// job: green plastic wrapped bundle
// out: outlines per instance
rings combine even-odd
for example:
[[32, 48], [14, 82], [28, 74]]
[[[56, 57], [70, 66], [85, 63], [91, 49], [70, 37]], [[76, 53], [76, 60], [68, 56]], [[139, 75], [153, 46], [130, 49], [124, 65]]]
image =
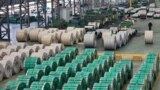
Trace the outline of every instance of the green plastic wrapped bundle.
[[72, 70], [77, 72], [82, 70], [82, 68], [81, 64], [77, 63], [68, 63], [64, 66], [67, 67], [73, 68], [72, 69]]
[[67, 83], [74, 83], [72, 84], [76, 83], [74, 84], [80, 84], [82, 86], [82, 90], [86, 90], [87, 88], [87, 84], [85, 79], [83, 78], [70, 77]]
[[73, 83], [68, 83], [64, 84], [64, 85], [62, 90], [83, 90], [81, 85]]
[[63, 58], [64, 63], [70, 62], [71, 60], [68, 54], [58, 54], [54, 57], [59, 57]]
[[70, 60], [66, 62], [71, 62], [71, 60], [75, 58], [75, 55], [73, 51], [63, 51], [57, 55], [64, 55], [62, 54], [70, 56], [68, 57], [69, 59]]
[[6, 90], [24, 90], [22, 89], [26, 88], [26, 84], [22, 82], [16, 81], [12, 81], [8, 82], [6, 86]]
[[4, 88], [0, 87], [0, 90], [6, 90]]
[[24, 76], [18, 76], [17, 80], [15, 81], [21, 82], [26, 84], [26, 87], [30, 87], [31, 83], [35, 81], [35, 78], [31, 76], [26, 76], [22, 75]]
[[127, 90], [145, 90], [145, 86], [144, 88], [143, 85], [129, 85], [127, 88]]
[[114, 72], [119, 74], [120, 76], [120, 81], [117, 82], [119, 82], [121, 87], [123, 87], [124, 83], [124, 78], [123, 69], [119, 68], [110, 68], [109, 72]]
[[102, 83], [110, 85], [110, 89], [113, 90], [119, 90], [120, 88], [116, 83], [116, 82], [115, 78], [105, 77], [101, 77], [99, 81], [99, 83]]
[[90, 61], [93, 61], [94, 57], [94, 54], [93, 53], [88, 51], [89, 52], [84, 52], [86, 51], [82, 52], [81, 56], [82, 55], [87, 55], [88, 56]]
[[[94, 62], [92, 64], [97, 66], [98, 70], [99, 76], [103, 76], [105, 71], [103, 70], [106, 69], [102, 66], [105, 65], [100, 63]], [[88, 63], [87, 68], [89, 65]], [[94, 61], [95, 61], [95, 60], [94, 59]]]
[[99, 71], [102, 71], [102, 66], [101, 68], [100, 64], [94, 63], [89, 63], [87, 66], [87, 68], [96, 68], [97, 72], [95, 72], [95, 81], [98, 82], [100, 77], [102, 76], [100, 74], [102, 73]]
[[40, 89], [32, 88], [25, 88], [22, 90], [38, 90]]
[[78, 48], [74, 47], [68, 47], [63, 51], [74, 51], [75, 55], [78, 55], [79, 53], [79, 52]]
[[42, 72], [46, 75], [48, 75], [49, 74], [51, 70], [50, 66], [44, 65], [37, 65], [36, 64], [35, 69], [39, 69], [44, 71]]
[[104, 54], [104, 56], [107, 55], [111, 56], [111, 61], [112, 59], [115, 64], [115, 52], [110, 51], [106, 51]]
[[144, 63], [149, 64], [153, 64], [154, 65], [154, 69], [157, 74], [158, 74], [159, 68], [159, 64], [158, 60], [148, 59], [147, 58], [144, 62]]
[[93, 67], [85, 67], [81, 70], [84, 72], [88, 72], [92, 73], [92, 75], [94, 79], [92, 80], [97, 81], [99, 77], [99, 76], [97, 68]]
[[59, 84], [57, 88], [60, 89], [62, 89], [63, 84], [67, 82], [67, 75], [63, 72], [56, 72], [52, 71], [52, 73], [51, 71], [49, 75], [52, 76], [57, 77], [59, 80]]
[[92, 88], [93, 84], [93, 79], [95, 78], [93, 78], [91, 73], [90, 72], [86, 72], [82, 71], [81, 72], [77, 72], [75, 78], [84, 78], [85, 79], [87, 83], [87, 87], [90, 88]]
[[34, 82], [32, 83], [30, 88], [34, 88], [40, 90], [52, 90], [50, 88], [50, 84], [45, 82]]
[[124, 59], [119, 62], [122, 64], [126, 64], [127, 66], [128, 79], [132, 78], [133, 74], [133, 62], [130, 60], [128, 60]]
[[110, 66], [112, 65], [109, 64], [109, 60], [102, 59], [98, 58], [99, 59], [95, 59], [94, 62], [96, 62], [102, 64], [102, 66], [104, 70], [104, 71], [108, 71]]
[[65, 64], [65, 63], [62, 57], [51, 57], [50, 56], [49, 61], [53, 61], [56, 62], [58, 66], [64, 66]]
[[24, 68], [26, 72], [28, 69], [33, 69], [36, 65], [41, 64], [41, 62], [40, 58], [34, 57], [26, 57], [24, 61]]
[[75, 72], [72, 68], [68, 67], [61, 67], [63, 66], [59, 67], [56, 69], [56, 72], [64, 72], [67, 76], [67, 78], [72, 77], [74, 77], [76, 72], [76, 70]]
[[113, 90], [110, 88], [110, 84], [100, 83], [94, 83], [92, 90]]
[[106, 55], [105, 56], [101, 56], [97, 59], [102, 60], [106, 60], [108, 62], [109, 66], [113, 66], [115, 62], [111, 57], [112, 56]]
[[91, 61], [91, 60], [88, 55], [80, 55], [75, 58], [77, 59], [82, 59], [86, 61], [86, 63], [90, 63]]
[[97, 58], [98, 57], [97, 50], [95, 49], [85, 49], [84, 53], [85, 52], [92, 52], [94, 54], [94, 58]]
[[50, 66], [51, 70], [51, 71], [55, 71], [58, 66], [56, 61], [49, 60], [51, 61], [43, 61], [42, 65], [49, 66]]
[[35, 78], [36, 80], [40, 80], [43, 75], [44, 75], [43, 70], [37, 69], [30, 69], [28, 70], [27, 71], [26, 76], [31, 76]]
[[50, 76], [43, 76], [40, 81], [41, 82], [45, 82], [50, 84], [51, 90], [56, 90], [58, 87], [59, 83], [59, 79], [57, 77], [49, 75]]
[[81, 64], [81, 67], [83, 67], [87, 66], [88, 63], [83, 59], [76, 59], [72, 61], [72, 63], [76, 63]]

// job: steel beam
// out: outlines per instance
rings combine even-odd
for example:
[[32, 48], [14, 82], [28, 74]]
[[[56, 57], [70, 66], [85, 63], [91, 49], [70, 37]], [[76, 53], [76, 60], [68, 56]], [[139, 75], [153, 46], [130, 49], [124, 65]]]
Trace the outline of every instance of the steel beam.
[[2, 7], [4, 8], [0, 7], [0, 12], [2, 12], [4, 13], [0, 15], [0, 40], [10, 41], [10, 30], [9, 17], [9, 9], [8, 5], [9, 7], [9, 2], [11, 1], [8, 0], [3, 0], [2, 2], [1, 0], [1, 5], [3, 3], [5, 6]]
[[20, 12], [20, 27], [21, 29], [25, 28], [30, 27], [30, 18], [29, 5], [29, 0], [20, 0], [20, 8], [19, 6]]
[[37, 0], [37, 15], [38, 27], [41, 28], [46, 28], [47, 26], [47, 25], [46, 18], [47, 20], [46, 14], [47, 10], [46, 9], [47, 5], [46, 7], [47, 3], [47, 0]]

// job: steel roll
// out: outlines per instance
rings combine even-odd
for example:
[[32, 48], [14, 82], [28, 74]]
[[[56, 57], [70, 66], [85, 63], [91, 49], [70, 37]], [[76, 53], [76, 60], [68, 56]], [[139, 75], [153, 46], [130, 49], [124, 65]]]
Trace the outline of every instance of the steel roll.
[[8, 42], [1, 42], [0, 45], [0, 49], [5, 48], [9, 45], [11, 44]]
[[21, 63], [20, 58], [17, 54], [13, 54], [9, 56], [5, 56], [3, 59], [3, 60], [7, 60], [11, 62], [11, 66], [13, 70], [13, 73], [17, 74], [18, 73], [19, 73], [21, 67], [22, 61]]
[[122, 39], [122, 45], [126, 45], [127, 43], [127, 38], [128, 38], [124, 32], [118, 32], [117, 34], [121, 35]]
[[45, 47], [45, 45], [41, 44], [35, 44], [32, 46], [38, 47], [38, 50], [44, 49]]
[[40, 82], [36, 81], [32, 83], [30, 88], [32, 88], [36, 90], [36, 89], [39, 90], [50, 90], [51, 88], [50, 84], [47, 82]]
[[44, 65], [40, 64], [42, 65], [36, 65], [34, 69], [38, 69], [43, 71], [44, 75], [48, 75], [50, 73], [51, 69], [52, 68], [48, 65]]
[[51, 46], [48, 46], [44, 48], [47, 49], [52, 49], [54, 53], [55, 54], [59, 53], [59, 49], [58, 46], [53, 46], [55, 47]]
[[41, 62], [40, 58], [34, 57], [26, 57], [24, 61], [24, 70], [27, 71], [29, 69], [33, 69], [36, 65], [41, 64]]
[[39, 29], [33, 29], [35, 30], [31, 30], [29, 33], [29, 36], [31, 41], [38, 41], [38, 35], [40, 31]]
[[41, 40], [41, 43], [47, 46], [49, 46], [53, 41], [53, 35], [49, 34], [50, 35], [43, 36]]
[[96, 47], [97, 43], [96, 37], [95, 33], [90, 33], [92, 34], [85, 34], [84, 37], [84, 46], [87, 47], [94, 47], [92, 48]]
[[116, 48], [116, 37], [114, 36], [108, 36], [104, 38], [103, 37], [104, 48], [107, 49], [111, 49], [115, 50]]
[[74, 77], [75, 75], [76, 70], [75, 72], [72, 68], [68, 67], [60, 66], [58, 68], [57, 66], [56, 72], [64, 72], [66, 75], [68, 80], [69, 77]]
[[118, 27], [110, 27], [110, 30], [114, 33], [112, 34], [116, 34], [118, 31]]
[[37, 57], [41, 59], [41, 61], [46, 60], [48, 60], [48, 56], [47, 55], [45, 52], [35, 52], [31, 54], [31, 57]]
[[41, 44], [42, 38], [42, 37], [48, 34], [50, 32], [48, 31], [42, 31], [38, 33], [38, 42], [40, 42]]
[[112, 35], [112, 31], [108, 30], [104, 30], [106, 31], [102, 31], [102, 38], [106, 38], [107, 36], [111, 36]]
[[15, 49], [13, 50], [17, 52], [20, 48], [21, 50], [21, 47], [17, 45], [10, 45], [6, 48], [9, 49]]
[[63, 43], [65, 45], [73, 45], [74, 43], [74, 37], [72, 33], [63, 33], [61, 37], [61, 43]]
[[55, 46], [59, 48], [59, 52], [62, 51], [65, 47], [63, 44], [59, 43], [55, 43], [50, 45], [54, 47]]
[[48, 61], [43, 61], [42, 65], [50, 66], [51, 70], [51, 71], [55, 71], [57, 69], [58, 65], [56, 61], [52, 60]]
[[6, 54], [9, 55], [16, 50], [12, 49], [1, 49], [1, 53], [2, 52], [8, 53]]
[[[31, 51], [31, 50], [32, 48], [33, 52], [36, 52], [40, 49], [39, 48], [38, 46], [28, 46], [24, 49], [27, 49]], [[32, 53], [32, 52], [31, 52], [31, 53]]]
[[49, 33], [53, 33], [59, 30], [57, 29], [59, 28], [50, 28], [48, 29]]
[[63, 86], [62, 90], [72, 90], [70, 89], [77, 90], [83, 90], [81, 85], [80, 84], [70, 83], [65, 83]]
[[79, 40], [78, 31], [69, 31], [71, 32], [67, 32], [73, 34], [73, 39], [75, 44], [77, 44]]
[[6, 54], [7, 56], [7, 53], [3, 51], [0, 51], [0, 59], [2, 59]]
[[2, 63], [0, 61], [0, 73], [1, 71], [0, 76], [0, 81], [2, 81], [4, 77], [4, 69]]
[[15, 81], [11, 81], [7, 83], [6, 88], [5, 90], [24, 90], [22, 89], [26, 88], [26, 84], [22, 82]]
[[145, 31], [145, 35], [144, 36], [146, 45], [147, 44], [152, 44], [153, 42], [153, 31]]
[[8, 60], [2, 60], [1, 59], [0, 64], [3, 65], [4, 72], [3, 73], [5, 78], [10, 78], [12, 75], [12, 69], [13, 71], [12, 66], [12, 62]]
[[116, 45], [119, 49], [120, 48], [122, 47], [122, 38], [120, 34], [114, 34], [111, 36], [115, 36], [116, 38]]
[[27, 76], [31, 76], [35, 78], [37, 82], [39, 80], [40, 80], [43, 75], [44, 75], [43, 70], [37, 69], [28, 69], [26, 75]]
[[42, 49], [38, 51], [38, 52], [42, 53], [46, 53], [48, 57], [52, 57], [56, 55], [55, 54], [52, 49]]
[[27, 50], [29, 49], [21, 49], [17, 52], [23, 53], [27, 56], [25, 57], [29, 57], [30, 55], [31, 52], [32, 54], [33, 50], [34, 49]]
[[67, 27], [66, 31], [67, 29], [67, 31], [71, 31], [75, 29], [75, 27]]
[[18, 76], [18, 79], [17, 77], [16, 81], [25, 83], [27, 87], [30, 87], [31, 84], [33, 84], [31, 83], [35, 81], [35, 78], [31, 76], [20, 75], [22, 76]]
[[16, 43], [16, 45], [22, 49], [26, 47], [27, 45], [27, 43]]
[[52, 35], [52, 43], [58, 43], [58, 34], [56, 33], [51, 33], [48, 35]]
[[25, 30], [18, 30], [16, 33], [16, 40], [19, 42], [25, 42], [29, 40], [29, 38], [27, 34], [27, 31]]
[[61, 42], [61, 37], [64, 32], [60, 31], [55, 32], [57, 33], [57, 36], [58, 42]]
[[18, 56], [19, 58], [20, 66], [21, 70], [23, 68], [23, 64], [24, 60], [27, 56], [24, 52], [13, 52], [13, 54], [12, 52], [10, 56]]

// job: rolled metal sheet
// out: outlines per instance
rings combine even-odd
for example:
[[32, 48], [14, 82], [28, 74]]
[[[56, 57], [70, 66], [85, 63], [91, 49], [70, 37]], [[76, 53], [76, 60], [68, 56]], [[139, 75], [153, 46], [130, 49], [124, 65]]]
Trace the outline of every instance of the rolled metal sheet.
[[45, 60], [49, 60], [48, 59], [47, 53], [43, 52], [35, 52], [31, 54], [31, 57], [37, 57], [41, 59], [41, 61]]
[[57, 33], [57, 36], [58, 42], [61, 42], [61, 38], [62, 34], [66, 32], [65, 30], [59, 30], [55, 33]]
[[25, 83], [27, 87], [30, 87], [31, 84], [33, 84], [31, 83], [35, 81], [35, 78], [31, 76], [20, 75], [22, 76], [18, 76], [18, 79], [17, 77], [16, 81]]
[[16, 81], [11, 81], [9, 82], [8, 82], [6, 86], [6, 90], [12, 90], [10, 89], [17, 90], [24, 90], [22, 89], [26, 88], [26, 84], [22, 82]]
[[6, 48], [9, 49], [15, 49], [13, 50], [17, 52], [20, 48], [21, 50], [21, 47], [17, 45], [10, 45]]
[[47, 54], [48, 57], [52, 57], [56, 55], [55, 54], [52, 49], [42, 49], [37, 52], [41, 52], [42, 54], [42, 52]]
[[2, 66], [3, 64], [4, 73], [3, 73], [5, 78], [10, 78], [12, 75], [12, 69], [13, 71], [12, 66], [12, 62], [8, 60], [1, 60], [0, 62]]
[[29, 40], [29, 38], [27, 34], [27, 31], [25, 30], [18, 30], [16, 33], [16, 38], [18, 42], [25, 42]]
[[7, 56], [7, 53], [3, 51], [0, 51], [0, 59], [2, 59], [6, 54]]
[[145, 41], [145, 43], [148, 44], [153, 44], [153, 31], [145, 31], [145, 37], [144, 35]]
[[117, 48], [116, 41], [116, 37], [114, 36], [108, 36], [104, 38], [103, 37], [104, 48], [106, 49], [115, 50]]
[[40, 31], [39, 29], [33, 29], [35, 30], [31, 30], [29, 33], [29, 36], [31, 41], [38, 41], [38, 35]]
[[73, 45], [74, 43], [74, 35], [71, 33], [63, 33], [61, 37], [61, 43], [63, 43], [65, 45]]
[[48, 65], [44, 65], [40, 64], [42, 65], [36, 65], [34, 69], [38, 69], [43, 70], [44, 75], [48, 75], [50, 73], [51, 69], [52, 68]]
[[42, 42], [42, 37], [48, 34], [50, 32], [48, 31], [42, 31], [38, 33], [38, 42], [42, 43], [40, 42]]
[[71, 31], [75, 29], [75, 27], [67, 27], [66, 31], [67, 29], [67, 31]]
[[13, 70], [13, 73], [17, 74], [18, 73], [19, 73], [21, 67], [22, 61], [20, 59], [19, 55], [18, 55], [14, 53], [13, 54], [9, 56], [5, 56], [3, 59], [3, 60], [7, 60], [11, 62], [12, 63], [11, 66]]
[[115, 34], [118, 32], [118, 27], [110, 27], [110, 29], [114, 35]]
[[29, 49], [20, 49], [18, 52], [24, 53], [26, 56], [27, 57], [31, 56], [30, 55], [33, 51], [33, 49], [27, 50]]
[[111, 36], [115, 36], [116, 38], [116, 44], [118, 48], [121, 48], [122, 46], [122, 38], [120, 34], [114, 34]]
[[104, 30], [106, 31], [102, 31], [102, 38], [106, 38], [107, 36], [111, 36], [112, 35], [112, 31], [108, 30]]
[[38, 50], [46, 48], [45, 47], [45, 45], [41, 44], [35, 44], [32, 46], [38, 47]]
[[[36, 53], [39, 49], [39, 47], [37, 46], [28, 46], [24, 49], [27, 49], [31, 51], [31, 50], [31, 48], [34, 53], [35, 51]], [[31, 52], [29, 52], [31, 53], [33, 53]]]
[[0, 81], [2, 81], [4, 77], [4, 68], [2, 64], [4, 64], [0, 62], [0, 73], [1, 71], [0, 76]]
[[95, 33], [90, 33], [92, 34], [85, 34], [84, 37], [84, 46], [87, 47], [94, 47], [92, 48], [96, 47], [97, 43], [96, 37]]
[[9, 45], [11, 44], [8, 42], [1, 42], [0, 45], [0, 49], [5, 48]]
[[120, 34], [122, 38], [122, 45], [126, 45], [128, 41], [128, 37], [127, 33], [124, 33], [127, 31], [121, 31], [116, 34]]
[[59, 53], [60, 50], [59, 50], [58, 46], [48, 46], [44, 48], [47, 49], [52, 49], [55, 54]]
[[51, 46], [57, 46], [59, 48], [59, 52], [63, 50], [65, 47], [63, 44], [59, 43], [53, 43], [55, 44], [51, 44]]
[[49, 34], [44, 36], [43, 36], [41, 40], [41, 43], [47, 46], [49, 46], [53, 41], [53, 35]]
[[67, 32], [73, 34], [73, 39], [75, 44], [77, 44], [79, 41], [79, 36], [78, 31], [73, 30], [75, 31], [73, 31]]
[[[44, 75], [43, 70], [37, 69], [28, 69], [26, 75], [27, 76], [31, 76], [35, 78], [37, 82], [39, 80], [40, 80], [43, 75]], [[32, 84], [33, 84], [33, 83], [32, 82]]]
[[16, 43], [16, 45], [20, 47], [22, 49], [26, 47], [27, 45], [27, 43]]
[[13, 49], [1, 49], [1, 52], [5, 52], [8, 56], [9, 55], [13, 52], [15, 52], [15, 50]]
[[36, 89], [39, 90], [50, 90], [51, 88], [50, 84], [47, 82], [40, 82], [36, 81], [32, 83], [30, 88]]

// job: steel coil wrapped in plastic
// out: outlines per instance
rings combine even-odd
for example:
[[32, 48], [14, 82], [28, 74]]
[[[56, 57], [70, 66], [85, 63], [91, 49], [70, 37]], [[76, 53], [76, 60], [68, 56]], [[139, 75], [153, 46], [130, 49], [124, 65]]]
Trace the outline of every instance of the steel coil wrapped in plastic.
[[35, 44], [32, 46], [37, 47], [38, 47], [38, 50], [44, 49], [46, 47], [42, 44]]
[[89, 34], [85, 34], [84, 37], [84, 46], [87, 47], [94, 47], [92, 48], [96, 47], [97, 43], [96, 37], [95, 33], [87, 33]]
[[67, 31], [71, 31], [75, 29], [75, 27], [67, 27]]
[[25, 53], [26, 57], [29, 57], [33, 51], [33, 49], [27, 50], [29, 49], [21, 49], [17, 52]]
[[44, 75], [48, 75], [50, 73], [51, 69], [49, 65], [36, 65], [34, 69], [38, 69], [43, 70]]
[[144, 35], [145, 39], [145, 43], [148, 44], [152, 44], [153, 42], [153, 31], [145, 31], [145, 37]]
[[53, 35], [49, 34], [44, 36], [43, 36], [41, 40], [41, 43], [47, 46], [49, 46], [53, 41]]
[[29, 36], [31, 41], [38, 41], [38, 35], [40, 31], [39, 29], [33, 29], [35, 30], [31, 30], [29, 33]]
[[59, 53], [60, 50], [59, 50], [58, 46], [48, 46], [44, 48], [47, 49], [52, 49], [55, 54]]
[[37, 80], [35, 81], [42, 79], [40, 78], [44, 75], [43, 70], [37, 69], [28, 69], [26, 75], [27, 76], [31, 76], [35, 78]]
[[16, 43], [16, 45], [22, 49], [26, 47], [27, 45], [27, 43]]
[[70, 83], [66, 83], [65, 85], [64, 83], [63, 90], [71, 90], [69, 89], [78, 90], [83, 90], [81, 85], [80, 84]]
[[13, 73], [17, 74], [18, 73], [19, 73], [21, 67], [22, 61], [20, 61], [20, 59], [19, 55], [18, 55], [14, 53], [15, 54], [13, 54], [9, 56], [5, 56], [3, 59], [3, 60], [7, 60], [11, 62], [12, 63], [11, 66], [13, 70]]
[[34, 52], [36, 52], [40, 49], [36, 46], [28, 46], [24, 49], [26, 49], [30, 51], [30, 54]]
[[111, 36], [115, 36], [116, 38], [116, 45], [119, 49], [120, 48], [122, 47], [122, 38], [120, 34], [114, 34]]
[[0, 45], [0, 49], [5, 48], [9, 45], [11, 44], [8, 42], [1, 42]]
[[0, 64], [3, 65], [4, 73], [3, 73], [5, 78], [10, 78], [12, 75], [12, 70], [13, 72], [12, 66], [12, 62], [8, 60], [2, 60], [1, 59]]
[[116, 34], [120, 34], [122, 38], [122, 45], [126, 45], [128, 41], [128, 36], [125, 32], [127, 31], [121, 31]]
[[48, 57], [51, 57], [55, 55], [56, 54], [52, 51], [54, 50], [48, 49], [42, 49], [38, 51], [38, 52], [42, 53], [46, 53]]
[[27, 87], [30, 87], [31, 84], [33, 84], [31, 83], [35, 81], [35, 78], [31, 76], [27, 76], [23, 75], [22, 76], [18, 76], [17, 80], [16, 81], [25, 83]]
[[36, 89], [39, 90], [50, 90], [51, 88], [49, 83], [47, 82], [40, 82], [36, 81], [32, 83], [30, 88]]
[[51, 71], [55, 71], [56, 70], [58, 65], [56, 61], [50, 60], [48, 61], [43, 61], [42, 65], [50, 66], [51, 70]]
[[29, 38], [26, 30], [18, 30], [16, 33], [16, 38], [18, 42], [25, 42], [29, 40]]
[[42, 37], [48, 34], [50, 32], [48, 31], [42, 31], [38, 33], [38, 42], [40, 42], [41, 44], [42, 38]]
[[117, 48], [116, 41], [116, 37], [114, 36], [108, 36], [104, 38], [103, 37], [104, 48], [107, 49], [115, 50]]
[[72, 33], [63, 33], [61, 37], [61, 43], [63, 43], [65, 45], [73, 45], [74, 43], [74, 37]]
[[34, 57], [26, 57], [24, 61], [24, 70], [27, 71], [29, 69], [33, 69], [36, 65], [41, 64], [41, 62], [40, 58]]
[[1, 49], [0, 53], [1, 52], [5, 52], [8, 56], [9, 55], [13, 52], [15, 52], [15, 50], [13, 49]]
[[21, 50], [21, 47], [17, 45], [10, 45], [6, 48], [9, 49], [15, 49], [13, 50], [17, 52], [20, 48]]
[[10, 89], [15, 90], [24, 90], [22, 89], [26, 88], [26, 84], [22, 82], [15, 81], [11, 81], [9, 82], [8, 82], [6, 86], [6, 90], [12, 90]]
[[2, 81], [4, 77], [4, 71], [5, 73], [4, 69], [5, 70], [2, 64], [4, 64], [0, 62], [0, 73], [1, 71], [0, 76], [0, 81]]
[[54, 47], [55, 46], [57, 46], [59, 48], [59, 52], [63, 50], [65, 47], [63, 44], [59, 43], [55, 43], [50, 45]]
[[31, 54], [31, 57], [36, 57], [40, 58], [41, 61], [48, 60], [48, 58], [47, 53], [43, 52], [35, 52]]
[[0, 51], [0, 59], [2, 59], [6, 54], [7, 56], [7, 53], [3, 51]]

